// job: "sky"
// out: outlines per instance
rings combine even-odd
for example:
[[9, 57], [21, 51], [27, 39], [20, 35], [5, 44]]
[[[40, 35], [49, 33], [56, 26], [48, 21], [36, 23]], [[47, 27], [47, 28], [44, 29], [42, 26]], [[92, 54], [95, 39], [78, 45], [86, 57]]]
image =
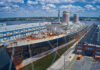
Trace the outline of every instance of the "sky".
[[84, 17], [98, 17], [100, 14], [100, 0], [0, 0], [0, 18], [5, 18], [20, 17], [53, 17], [57, 16], [58, 9], [59, 10], [61, 11], [60, 15], [61, 14], [62, 17], [62, 13], [65, 10], [70, 11], [70, 15], [73, 16], [73, 14], [79, 14], [79, 16]]

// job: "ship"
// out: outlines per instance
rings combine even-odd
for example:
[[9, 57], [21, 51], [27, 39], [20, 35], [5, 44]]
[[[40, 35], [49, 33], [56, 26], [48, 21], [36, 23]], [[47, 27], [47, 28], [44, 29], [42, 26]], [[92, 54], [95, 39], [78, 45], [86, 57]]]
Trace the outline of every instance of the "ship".
[[[0, 30], [0, 55], [0, 70], [18, 70], [29, 64], [33, 61], [39, 59], [33, 57], [40, 57], [44, 56], [41, 54], [45, 52], [48, 52], [44, 54], [47, 54], [53, 51], [53, 49], [57, 48], [61, 48], [62, 47], [58, 47], [62, 45], [70, 42], [73, 43], [76, 41], [84, 34], [88, 31], [88, 25], [79, 21], [79, 16], [76, 14], [75, 13], [74, 20], [75, 21], [70, 21], [70, 12], [64, 10], [62, 20], [61, 22], [49, 22], [33, 23], [27, 24], [11, 25], [1, 25]], [[40, 54], [42, 55], [39, 55]]]

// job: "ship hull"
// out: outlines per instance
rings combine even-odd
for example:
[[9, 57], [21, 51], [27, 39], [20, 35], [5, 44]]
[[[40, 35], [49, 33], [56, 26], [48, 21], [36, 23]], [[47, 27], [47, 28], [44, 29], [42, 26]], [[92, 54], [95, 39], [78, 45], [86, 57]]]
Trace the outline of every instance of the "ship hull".
[[[15, 47], [9, 48], [7, 48], [8, 55], [11, 56], [12, 54], [12, 49], [14, 48], [15, 49], [14, 54], [13, 62], [14, 62], [15, 67], [21, 64], [22, 62], [23, 61], [30, 58], [31, 57], [35, 56], [42, 53], [55, 48], [59, 47], [59, 46], [69, 42], [78, 37], [81, 35], [82, 35], [87, 31], [87, 27], [82, 30], [78, 32], [72, 33], [74, 34], [67, 35], [63, 37], [51, 40], [38, 43], [34, 44], [27, 45]], [[30, 63], [28, 62], [26, 63], [25, 64], [25, 65], [20, 66], [23, 67], [28, 64]], [[30, 51], [28, 50], [31, 50], [31, 54], [30, 56]], [[9, 64], [6, 65], [9, 66]]]
[[16, 70], [15, 67], [8, 54], [5, 47], [1, 47], [0, 50], [0, 70], [8, 70], [8, 69], [12, 70]]

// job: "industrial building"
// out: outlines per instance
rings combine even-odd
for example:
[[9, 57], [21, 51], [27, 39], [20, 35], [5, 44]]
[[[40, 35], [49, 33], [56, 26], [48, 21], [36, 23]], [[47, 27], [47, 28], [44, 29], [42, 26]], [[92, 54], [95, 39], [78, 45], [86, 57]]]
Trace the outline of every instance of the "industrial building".
[[81, 39], [81, 40], [77, 45], [75, 51], [77, 54], [81, 54], [90, 56], [94, 56], [94, 58], [99, 59], [100, 59], [100, 25], [93, 24], [90, 29], [88, 33], [85, 35], [83, 39]]

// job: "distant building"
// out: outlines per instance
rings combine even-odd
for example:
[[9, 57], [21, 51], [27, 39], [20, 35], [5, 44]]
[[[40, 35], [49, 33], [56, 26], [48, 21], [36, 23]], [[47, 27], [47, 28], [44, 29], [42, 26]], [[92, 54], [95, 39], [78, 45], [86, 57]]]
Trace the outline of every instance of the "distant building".
[[78, 14], [74, 14], [73, 21], [74, 22], [76, 23], [79, 22], [79, 15]]
[[63, 15], [62, 20], [63, 23], [67, 23], [68, 24], [70, 20], [70, 12], [68, 11], [63, 11]]

